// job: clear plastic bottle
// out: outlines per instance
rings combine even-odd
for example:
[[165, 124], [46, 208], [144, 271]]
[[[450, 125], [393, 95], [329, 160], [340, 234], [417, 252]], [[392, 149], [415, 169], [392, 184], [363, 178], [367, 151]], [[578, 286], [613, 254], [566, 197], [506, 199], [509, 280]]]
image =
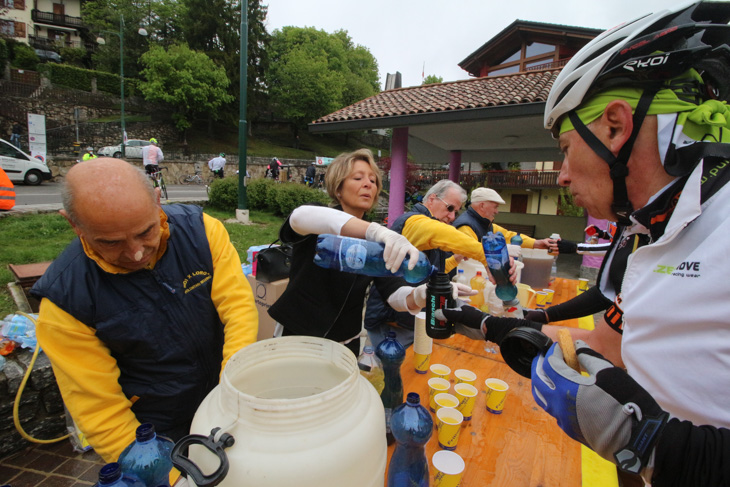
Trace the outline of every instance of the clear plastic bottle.
[[381, 361], [383, 366], [385, 386], [381, 394], [381, 399], [384, 405], [386, 420], [386, 432], [388, 444], [392, 444], [394, 440], [391, 430], [391, 416], [394, 408], [403, 403], [403, 384], [400, 371], [401, 366], [405, 358], [405, 349], [402, 344], [397, 341], [395, 332], [388, 332], [386, 339], [381, 342], [377, 347], [375, 351], [377, 356]]
[[508, 251], [504, 236], [500, 233], [495, 234], [491, 232], [482, 237], [482, 243], [489, 270], [496, 282], [496, 295], [503, 301], [510, 301], [516, 298], [518, 290], [516, 286], [510, 282], [510, 263]]
[[394, 273], [386, 269], [383, 256], [385, 245], [380, 243], [360, 239], [329, 234], [320, 234], [317, 239], [314, 259], [314, 263], [320, 267], [333, 269], [341, 271], [377, 277], [386, 276], [401, 276], [410, 283], [420, 283], [432, 274], [436, 269], [430, 262], [424, 253], [420, 251], [418, 262], [412, 270], [408, 270], [409, 258], [404, 259], [399, 269]]
[[486, 279], [482, 275], [482, 271], [476, 271], [475, 276], [471, 279], [469, 284], [472, 289], [478, 293], [470, 297], [470, 305], [480, 309], [485, 303], [484, 296], [484, 291], [486, 284]]
[[172, 468], [172, 463], [170, 455], [174, 444], [170, 439], [156, 435], [154, 426], [150, 423], [143, 423], [136, 429], [136, 439], [124, 449], [119, 458], [119, 463], [126, 474], [140, 479], [146, 487], [156, 487], [160, 485], [168, 485], [170, 472]]
[[105, 464], [100, 470], [98, 478], [98, 483], [93, 487], [145, 487], [145, 484], [141, 481], [135, 478], [129, 476], [123, 473], [120, 464], [116, 462]]
[[457, 274], [453, 277], [452, 281], [466, 285], [469, 285], [469, 283], [468, 279], [467, 279], [463, 269], [457, 269]]
[[429, 487], [429, 470], [425, 452], [425, 445], [433, 433], [433, 421], [430, 414], [420, 403], [420, 398], [417, 393], [409, 392], [405, 403], [400, 405], [393, 411], [391, 423], [394, 437], [397, 442], [389, 464], [387, 483], [387, 487]]
[[362, 352], [358, 358], [358, 365], [361, 375], [369, 381], [380, 395], [385, 387], [383, 366], [379, 358], [375, 355], [373, 347], [368, 345], [364, 347]]

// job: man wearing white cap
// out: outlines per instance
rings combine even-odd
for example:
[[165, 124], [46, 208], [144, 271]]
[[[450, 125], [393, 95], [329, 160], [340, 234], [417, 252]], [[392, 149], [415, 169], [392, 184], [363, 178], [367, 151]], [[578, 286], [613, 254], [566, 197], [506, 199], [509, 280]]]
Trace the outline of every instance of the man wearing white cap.
[[[501, 232], [507, 241], [518, 234], [492, 223], [499, 211], [499, 205], [506, 203], [494, 189], [479, 187], [471, 192], [471, 206], [454, 221], [453, 226], [462, 232], [476, 239], [480, 242], [483, 236], [490, 232]], [[551, 251], [557, 251], [557, 241], [548, 238], [537, 240], [521, 233], [522, 247], [527, 248], [547, 249]]]

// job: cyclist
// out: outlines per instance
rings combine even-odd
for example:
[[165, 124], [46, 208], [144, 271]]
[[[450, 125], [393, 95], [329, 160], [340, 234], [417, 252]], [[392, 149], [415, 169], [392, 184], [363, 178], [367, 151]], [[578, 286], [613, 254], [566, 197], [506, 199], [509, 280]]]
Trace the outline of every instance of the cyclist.
[[224, 167], [226, 163], [225, 153], [220, 153], [219, 156], [215, 157], [208, 162], [209, 169], [213, 172], [214, 176], [222, 179], [224, 176]]
[[153, 174], [159, 171], [159, 163], [165, 158], [161, 150], [158, 146], [158, 142], [156, 138], [150, 138], [150, 145], [144, 147], [142, 151], [144, 168], [149, 175]]
[[86, 153], [82, 156], [82, 161], [86, 161], [97, 158], [97, 157], [93, 152], [93, 147], [87, 147], [86, 149]]
[[309, 186], [314, 186], [314, 182], [316, 174], [316, 162], [313, 161], [307, 168], [305, 174], [305, 184]]

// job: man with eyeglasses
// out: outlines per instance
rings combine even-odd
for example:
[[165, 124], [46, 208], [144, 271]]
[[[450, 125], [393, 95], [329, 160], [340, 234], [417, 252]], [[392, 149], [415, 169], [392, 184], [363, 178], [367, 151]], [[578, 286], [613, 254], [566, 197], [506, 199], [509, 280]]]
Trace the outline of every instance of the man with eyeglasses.
[[[484, 253], [481, 243], [461, 232], [451, 225], [467, 198], [466, 191], [456, 183], [450, 180], [440, 180], [428, 190], [421, 203], [414, 204], [412, 210], [395, 219], [391, 229], [403, 235], [417, 248], [425, 253], [431, 262], [441, 271], [449, 272], [455, 268], [458, 262], [455, 258], [448, 258], [452, 253], [474, 259], [486, 265]], [[383, 340], [388, 331], [395, 331], [399, 342], [406, 347], [413, 342], [413, 316], [407, 313], [397, 313], [388, 306], [376, 290], [371, 290], [365, 317], [365, 324], [371, 343], [375, 346]]]

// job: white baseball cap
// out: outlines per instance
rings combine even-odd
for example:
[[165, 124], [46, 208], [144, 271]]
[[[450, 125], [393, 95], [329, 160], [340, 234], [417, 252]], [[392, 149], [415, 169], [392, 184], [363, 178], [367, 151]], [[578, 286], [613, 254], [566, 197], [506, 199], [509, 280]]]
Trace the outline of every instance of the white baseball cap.
[[489, 201], [494, 202], [501, 204], [505, 204], [505, 202], [499, 195], [495, 190], [488, 188], [481, 187], [472, 191], [471, 196], [471, 202], [474, 203], [485, 201]]

